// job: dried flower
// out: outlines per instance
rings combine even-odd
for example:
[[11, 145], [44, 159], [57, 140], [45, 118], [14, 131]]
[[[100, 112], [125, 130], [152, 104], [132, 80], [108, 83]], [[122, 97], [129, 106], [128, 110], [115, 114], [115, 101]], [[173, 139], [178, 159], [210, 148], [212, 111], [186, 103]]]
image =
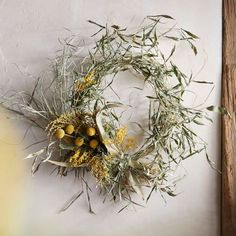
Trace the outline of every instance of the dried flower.
[[75, 145], [79, 147], [81, 147], [84, 143], [84, 139], [80, 137], [77, 137], [75, 140]]
[[98, 182], [102, 181], [106, 181], [109, 176], [109, 170], [106, 165], [104, 161], [101, 158], [97, 157], [93, 157], [88, 163], [88, 165], [90, 168], [93, 174], [96, 178]]
[[55, 135], [56, 138], [58, 139], [62, 139], [64, 137], [65, 133], [65, 131], [64, 130], [60, 128], [61, 129], [56, 130]]
[[96, 133], [96, 129], [92, 127], [88, 127], [90, 128], [87, 128], [86, 133], [88, 136], [94, 136]]
[[96, 139], [92, 139], [89, 143], [89, 145], [92, 149], [96, 149], [99, 143]]
[[73, 125], [69, 124], [70, 125], [67, 125], [65, 129], [66, 133], [70, 135], [71, 134], [73, 133], [75, 129]]
[[89, 87], [93, 84], [94, 84], [94, 80], [92, 79], [94, 76], [95, 72], [93, 71], [89, 72], [82, 80], [83, 81], [79, 80], [77, 81], [75, 85], [75, 91], [77, 92], [81, 92], [88, 88]]
[[134, 149], [137, 145], [136, 139], [134, 137], [128, 136], [130, 137], [126, 137], [122, 145], [123, 145], [124, 150], [127, 150]]
[[128, 128], [124, 127], [119, 129], [116, 131], [115, 142], [114, 140], [115, 144], [119, 144], [123, 143], [124, 140], [127, 134], [127, 129]]
[[76, 126], [80, 125], [79, 124], [79, 117], [82, 115], [76, 110], [73, 109], [69, 111], [62, 114], [57, 118], [49, 123], [46, 128], [45, 130], [48, 131], [48, 135], [49, 135], [53, 134], [56, 130], [61, 129], [62, 129], [69, 124]]
[[69, 159], [69, 161], [68, 161], [71, 167], [79, 167], [83, 164], [88, 161], [88, 158], [90, 158], [91, 154], [90, 152], [84, 151], [82, 152], [81, 150], [77, 150], [74, 155], [72, 155]]

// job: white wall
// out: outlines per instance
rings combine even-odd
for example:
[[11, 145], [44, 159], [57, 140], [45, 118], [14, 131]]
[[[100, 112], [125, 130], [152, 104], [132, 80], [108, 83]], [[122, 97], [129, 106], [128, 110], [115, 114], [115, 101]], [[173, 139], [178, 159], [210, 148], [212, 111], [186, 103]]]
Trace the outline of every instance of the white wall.
[[[205, 62], [204, 67], [198, 75], [198, 80], [207, 80], [215, 82], [215, 88], [206, 104], [219, 104], [220, 99], [221, 67], [221, 0], [145, 0], [121, 0], [117, 1], [109, 0], [0, 0], [0, 85], [5, 89], [13, 88], [26, 89], [33, 78], [46, 68], [49, 63], [48, 58], [52, 58], [56, 50], [60, 48], [58, 38], [66, 37], [71, 34], [67, 29], [84, 36], [90, 35], [94, 28], [85, 21], [89, 19], [105, 24], [106, 23], [135, 26], [141, 21], [144, 16], [152, 14], [168, 14], [174, 17], [180, 26], [196, 33], [201, 39], [198, 45], [200, 49], [199, 55], [196, 59], [180, 58], [184, 68], [188, 69], [189, 64], [196, 74]], [[147, 207], [134, 210], [124, 211], [120, 214], [116, 213], [119, 207], [111, 204], [103, 205], [99, 203], [101, 199], [92, 199], [96, 215], [90, 215], [87, 211], [85, 198], [81, 198], [66, 213], [58, 214], [57, 212], [70, 197], [78, 191], [79, 185], [72, 177], [62, 178], [50, 174], [50, 168], [44, 166], [32, 179], [30, 173], [30, 163], [28, 163], [28, 173], [25, 185], [25, 209], [18, 213], [23, 229], [23, 235], [42, 235], [59, 236], [92, 235], [105, 236], [109, 235], [184, 236], [214, 236], [219, 235], [219, 200], [220, 176], [210, 168], [205, 159], [204, 153], [186, 161], [184, 165], [188, 173], [187, 177], [179, 184], [177, 191], [181, 193], [175, 198], [167, 198], [167, 204], [162, 199], [158, 193], [154, 194]], [[214, 161], [219, 162], [220, 158], [220, 136], [219, 119], [214, 115], [215, 123], [197, 130], [209, 143], [209, 154]], [[198, 102], [203, 101], [210, 89], [204, 89], [200, 86], [192, 89], [199, 94]], [[29, 136], [28, 143], [33, 139]], [[31, 75], [26, 78], [25, 73]], [[23, 131], [23, 127], [18, 129]]]

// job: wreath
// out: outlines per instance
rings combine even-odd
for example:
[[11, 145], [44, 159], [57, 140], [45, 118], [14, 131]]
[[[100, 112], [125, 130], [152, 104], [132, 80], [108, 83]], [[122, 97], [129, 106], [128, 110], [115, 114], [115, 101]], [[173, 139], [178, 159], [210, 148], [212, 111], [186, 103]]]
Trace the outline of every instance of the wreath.
[[[202, 151], [206, 151], [207, 144], [191, 129], [191, 124], [202, 125], [204, 119], [209, 120], [207, 110], [216, 110], [213, 106], [207, 108], [188, 107], [183, 104], [183, 97], [190, 83], [208, 83], [194, 80], [192, 75], [187, 76], [174, 62], [173, 57], [179, 42], [197, 54], [197, 49], [194, 42], [199, 38], [191, 32], [175, 26], [167, 29], [163, 27], [164, 23], [172, 21], [172, 17], [165, 15], [147, 16], [139, 28], [133, 31], [114, 25], [108, 27], [89, 20], [91, 24], [96, 25], [99, 29], [93, 36], [103, 35], [87, 50], [87, 55], [81, 57], [80, 50], [86, 48], [81, 42], [77, 43], [77, 36], [64, 41], [62, 52], [54, 60], [49, 75], [39, 77], [31, 94], [19, 93], [14, 94], [14, 104], [9, 104], [9, 98], [7, 108], [28, 119], [32, 124], [44, 130], [48, 136], [45, 146], [37, 152], [29, 154], [26, 158], [33, 158], [32, 173], [36, 172], [41, 164], [47, 162], [57, 167], [58, 174], [65, 176], [72, 171], [81, 179], [82, 189], [78, 194], [63, 210], [67, 209], [74, 201], [85, 192], [89, 202], [89, 209], [92, 213], [89, 195], [91, 191], [87, 178], [92, 173], [103, 195], [116, 201], [124, 200], [127, 204], [122, 210], [131, 204], [138, 204], [133, 199], [133, 192], [138, 194], [147, 201], [155, 189], [175, 197], [175, 190], [176, 178], [173, 178], [175, 171], [182, 161]], [[148, 127], [144, 127], [139, 122], [134, 123], [143, 131], [142, 143], [138, 143], [135, 137], [130, 134], [131, 130], [121, 124], [117, 109], [127, 109], [127, 104], [110, 101], [104, 97], [104, 91], [111, 86], [117, 74], [122, 71], [129, 71], [138, 77], [143, 79], [144, 87], [149, 86], [152, 91], [148, 97], [149, 102]], [[163, 53], [162, 46], [163, 42], [169, 44], [170, 52]], [[108, 84], [105, 78], [109, 75], [113, 77]], [[149, 193], [143, 189], [148, 187]]]

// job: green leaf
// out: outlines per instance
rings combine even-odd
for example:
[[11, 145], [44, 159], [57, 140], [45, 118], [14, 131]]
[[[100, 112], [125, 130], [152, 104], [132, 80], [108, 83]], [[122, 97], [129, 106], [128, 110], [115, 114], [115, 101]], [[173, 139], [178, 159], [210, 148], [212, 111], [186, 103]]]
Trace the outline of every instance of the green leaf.
[[163, 188], [161, 188], [162, 191], [166, 193], [170, 196], [173, 197], [177, 196], [177, 194], [176, 194], [171, 190]]
[[198, 125], [205, 125], [205, 124], [197, 120], [193, 120], [194, 123]]
[[205, 148], [201, 148], [201, 149], [196, 150], [192, 152], [186, 156], [182, 156], [183, 161], [184, 160], [190, 157], [203, 151]]
[[159, 18], [160, 17], [174, 20], [174, 18], [168, 15], [151, 15], [147, 17], [149, 18], [153, 18], [154, 17]]
[[157, 100], [158, 98], [157, 97], [147, 96], [146, 95], [147, 98]]
[[118, 213], [120, 213], [130, 205], [130, 204], [131, 203], [127, 204], [118, 211]]
[[190, 44], [192, 49], [195, 55], [197, 55], [197, 50], [196, 46], [191, 43]]
[[194, 34], [189, 31], [182, 29], [185, 33], [194, 39], [199, 39], [199, 37], [198, 36]]
[[176, 49], [176, 48], [175, 44], [172, 49], [170, 54], [166, 60], [167, 61], [171, 58], [174, 53]]
[[210, 166], [219, 173], [221, 174], [221, 172], [217, 167], [215, 163], [216, 162], [214, 162], [210, 159], [208, 154], [206, 150], [205, 151], [206, 158]]
[[166, 38], [176, 41], [180, 40], [179, 39], [178, 37], [169, 36], [165, 36]]
[[119, 30], [121, 28], [117, 25], [112, 25], [111, 27], [117, 30]]
[[192, 80], [192, 82], [204, 84], [215, 84], [213, 82], [205, 81]]
[[229, 112], [228, 112], [226, 108], [217, 106], [212, 106], [214, 105], [210, 106], [206, 108], [207, 110], [223, 114], [224, 115], [226, 115], [231, 116]]
[[173, 192], [171, 191], [166, 191], [169, 196], [174, 197], [178, 195]]

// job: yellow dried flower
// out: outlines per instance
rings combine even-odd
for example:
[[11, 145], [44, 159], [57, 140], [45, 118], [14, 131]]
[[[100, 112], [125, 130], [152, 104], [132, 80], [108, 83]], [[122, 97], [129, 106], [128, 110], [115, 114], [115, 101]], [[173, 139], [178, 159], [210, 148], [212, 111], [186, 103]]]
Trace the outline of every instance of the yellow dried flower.
[[96, 149], [99, 143], [98, 142], [96, 139], [92, 139], [89, 143], [89, 146], [94, 149]]
[[86, 132], [88, 136], [94, 136], [96, 133], [96, 129], [92, 127], [90, 127], [86, 129]]
[[72, 124], [77, 127], [79, 123], [79, 121], [78, 116], [79, 118], [81, 114], [77, 111], [76, 110], [72, 110], [68, 112], [66, 112], [62, 114], [57, 118], [48, 124], [48, 125], [45, 130], [48, 131], [48, 135], [50, 135], [57, 131], [55, 130], [61, 129], [68, 125], [68, 124]]
[[67, 125], [65, 130], [67, 134], [72, 134], [74, 131], [74, 126], [70, 124], [68, 125]]
[[80, 137], [77, 137], [75, 140], [75, 145], [79, 147], [81, 147], [84, 143], [84, 139]]
[[114, 144], [114, 140], [112, 139], [104, 139], [103, 142], [105, 145], [109, 145]]
[[112, 160], [113, 156], [111, 155], [106, 155], [104, 158], [105, 161], [110, 162]]
[[124, 140], [123, 145], [122, 143], [124, 149], [127, 150], [135, 148], [137, 145], [135, 138], [130, 136], [131, 137], [128, 137]]
[[57, 139], [62, 139], [64, 137], [65, 133], [63, 129], [58, 129], [57, 131], [56, 129], [55, 136]]
[[112, 145], [110, 144], [121, 145], [123, 143], [125, 138], [127, 134], [127, 128], [125, 127], [121, 128], [120, 128], [116, 130], [115, 137], [110, 139], [104, 139], [103, 142], [105, 145]]
[[116, 131], [115, 143], [118, 144], [124, 143], [123, 142], [127, 134], [127, 129], [128, 128], [124, 127], [119, 129]]
[[93, 174], [96, 178], [98, 181], [102, 181], [107, 180], [107, 179], [109, 176], [109, 170], [106, 165], [105, 162], [98, 157], [93, 157], [88, 163], [88, 165], [90, 168]]
[[92, 83], [92, 78], [94, 77], [95, 73], [95, 71], [93, 70], [87, 74], [84, 78], [84, 81], [87, 83]]
[[81, 165], [82, 164], [87, 162], [90, 157], [90, 152], [87, 152], [85, 151], [81, 153], [80, 149], [79, 151], [78, 149], [75, 154], [69, 158], [69, 163], [71, 166], [72, 167], [80, 167]]
[[82, 91], [93, 84], [94, 82], [94, 80], [92, 79], [94, 76], [95, 72], [93, 71], [89, 72], [83, 79], [83, 81], [77, 81], [75, 85], [75, 89], [77, 92], [81, 92]]

